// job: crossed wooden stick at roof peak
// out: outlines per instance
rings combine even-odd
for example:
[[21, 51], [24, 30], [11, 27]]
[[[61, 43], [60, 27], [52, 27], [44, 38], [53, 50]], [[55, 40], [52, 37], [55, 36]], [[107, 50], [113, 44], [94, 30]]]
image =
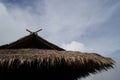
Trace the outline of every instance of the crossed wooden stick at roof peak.
[[26, 31], [27, 31], [31, 34], [35, 33], [36, 34], [41, 31], [43, 30], [41, 29], [40, 29], [34, 32], [29, 30], [30, 29], [26, 29]]

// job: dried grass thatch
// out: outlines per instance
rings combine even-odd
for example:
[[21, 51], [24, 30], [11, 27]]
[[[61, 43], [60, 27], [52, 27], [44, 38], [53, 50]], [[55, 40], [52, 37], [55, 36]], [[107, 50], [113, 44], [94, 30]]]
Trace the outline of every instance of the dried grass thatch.
[[104, 57], [95, 53], [85, 53], [69, 51], [65, 51], [65, 50], [45, 40], [41, 37], [38, 36], [37, 33], [36, 33], [29, 31], [31, 34], [20, 39], [12, 43], [1, 46], [0, 47], [0, 80], [25, 80], [23, 79], [32, 80], [37, 80], [35, 79], [42, 80], [76, 80], [79, 78], [88, 76], [90, 73], [94, 73], [98, 72], [102, 70], [106, 70], [110, 68], [113, 68], [114, 61], [110, 58]]
[[65, 51], [64, 49], [57, 46], [58, 45], [53, 44], [50, 42], [46, 40], [34, 33], [31, 34], [19, 39], [16, 41], [9, 44], [7, 44], [0, 46], [0, 49], [20, 49], [31, 48], [44, 49], [54, 50]]
[[[94, 73], [98, 72], [102, 70], [106, 70], [110, 68], [113, 68], [114, 61], [110, 58], [104, 57], [95, 53], [85, 53], [69, 51], [63, 51], [51, 50], [33, 49], [2, 49], [4, 50], [0, 50], [0, 75], [4, 76], [2, 78], [15, 80], [16, 79], [18, 80], [25, 79], [26, 76], [26, 79], [35, 80], [35, 79], [46, 80], [76, 80], [79, 78], [88, 76], [90, 73]], [[7, 74], [7, 78], [6, 76]]]

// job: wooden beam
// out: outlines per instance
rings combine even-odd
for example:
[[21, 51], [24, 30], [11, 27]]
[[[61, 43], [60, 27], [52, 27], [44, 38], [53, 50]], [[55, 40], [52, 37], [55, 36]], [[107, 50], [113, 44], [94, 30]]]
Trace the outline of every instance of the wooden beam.
[[25, 30], [28, 31], [31, 35], [33, 32], [27, 29]]
[[36, 33], [40, 31], [42, 31], [42, 29], [40, 29], [35, 32]]

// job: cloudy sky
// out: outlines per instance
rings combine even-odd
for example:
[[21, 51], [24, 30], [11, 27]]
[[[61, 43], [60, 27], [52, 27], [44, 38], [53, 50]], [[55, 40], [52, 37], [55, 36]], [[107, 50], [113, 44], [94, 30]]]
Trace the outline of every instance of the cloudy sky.
[[[120, 61], [118, 58], [120, 51], [120, 4], [120, 0], [0, 0], [0, 45], [6, 44], [14, 41], [24, 36], [30, 34], [24, 30], [29, 29], [32, 31], [35, 31], [41, 28], [44, 30], [38, 33], [38, 34], [49, 41], [54, 43], [67, 50], [84, 51], [95, 52], [105, 56], [110, 56], [116, 59], [118, 63], [117, 67], [120, 63]], [[110, 72], [103, 72], [103, 74], [98, 74], [98, 76], [96, 77], [92, 75], [88, 79], [97, 80], [101, 79], [105, 80], [109, 79], [110, 80], [118, 80], [120, 77], [116, 75], [119, 73], [120, 74], [118, 67]], [[109, 78], [105, 76], [105, 75], [109, 76]], [[88, 78], [84, 79], [82, 80], [88, 80], [86, 79]]]

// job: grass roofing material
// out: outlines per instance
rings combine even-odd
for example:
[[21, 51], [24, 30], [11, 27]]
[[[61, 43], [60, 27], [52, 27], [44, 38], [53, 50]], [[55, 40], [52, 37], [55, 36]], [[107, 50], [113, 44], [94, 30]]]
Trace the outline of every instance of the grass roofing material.
[[92, 73], [94, 73], [93, 74], [103, 70], [108, 70], [109, 68], [113, 68], [114, 61], [110, 58], [101, 56], [101, 55], [94, 53], [87, 53], [71, 51], [66, 51], [63, 49], [49, 42], [41, 37], [40, 37], [35, 33], [31, 33], [31, 34], [20, 39], [16, 41], [6, 45], [0, 46], [0, 80], [41, 80], [76, 80], [79, 78], [85, 77]]
[[[114, 61], [110, 58], [104, 57], [95, 53], [85, 53], [69, 51], [63, 51], [51, 50], [33, 49], [2, 49], [4, 50], [0, 50], [0, 69], [2, 69], [6, 71], [19, 72], [24, 71], [22, 72], [26, 71], [30, 72], [26, 74], [28, 74], [32, 72], [32, 71], [36, 72], [40, 74], [39, 77], [47, 75], [46, 76], [50, 77], [50, 79], [53, 79], [53, 76], [56, 79], [55, 77], [57, 76], [62, 78], [62, 80], [74, 80], [79, 78], [88, 76], [90, 73], [94, 73], [98, 72], [102, 70], [108, 70], [109, 68], [113, 68]], [[46, 79], [42, 78], [42, 80], [50, 80], [48, 79]], [[38, 75], [37, 73], [36, 75]], [[58, 78], [57, 80], [59, 80]]]
[[50, 42], [46, 40], [34, 33], [31, 34], [19, 39], [18, 40], [13, 42], [9, 44], [7, 44], [0, 46], [0, 49], [24, 49], [29, 48], [42, 49], [54, 50], [65, 51], [64, 49], [57, 46], [58, 45], [53, 44]]

